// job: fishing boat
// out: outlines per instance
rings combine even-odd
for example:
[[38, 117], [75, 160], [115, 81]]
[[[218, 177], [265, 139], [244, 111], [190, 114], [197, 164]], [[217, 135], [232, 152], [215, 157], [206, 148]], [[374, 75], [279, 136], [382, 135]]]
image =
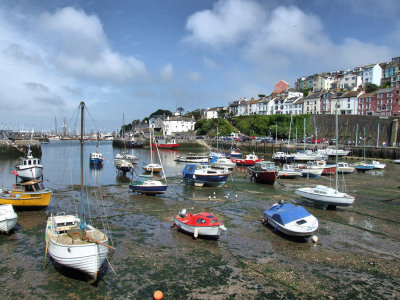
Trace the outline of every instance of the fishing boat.
[[33, 180], [26, 182], [16, 184], [11, 187], [13, 188], [0, 188], [0, 204], [10, 204], [14, 206], [21, 207], [47, 207], [51, 199], [52, 191], [44, 187], [42, 180], [33, 179]]
[[102, 165], [104, 160], [104, 158], [102, 154], [97, 151], [95, 152], [90, 153], [90, 158], [89, 156], [90, 164], [93, 165]]
[[136, 139], [133, 138], [129, 139], [126, 143], [126, 147], [129, 148], [143, 148], [144, 146], [144, 145], [143, 141], [139, 140], [134, 140]]
[[318, 228], [318, 220], [312, 215], [302, 206], [296, 206], [290, 203], [287, 203], [281, 200], [279, 203], [275, 204], [270, 208], [263, 212], [263, 218], [262, 223], [265, 225], [269, 223], [272, 227], [281, 232], [289, 236], [302, 237], [307, 237], [312, 235]]
[[319, 160], [314, 162], [317, 167], [319, 167], [323, 168], [321, 175], [334, 175], [336, 171], [336, 165], [334, 164], [330, 164], [328, 165], [325, 160]]
[[240, 150], [239, 148], [233, 148], [229, 154], [228, 156], [232, 159], [235, 158], [233, 159], [242, 158], [243, 156], [243, 155]]
[[179, 230], [189, 234], [193, 235], [194, 238], [201, 237], [215, 238], [218, 239], [222, 232], [224, 232], [228, 229], [218, 219], [218, 218], [208, 212], [204, 212], [195, 214], [187, 214], [186, 209], [184, 209], [175, 216], [174, 215], [173, 223], [173, 227]]
[[204, 164], [186, 164], [182, 172], [184, 183], [197, 186], [222, 186], [226, 181], [230, 174], [227, 169], [222, 170], [216, 169], [211, 168], [211, 166]]
[[373, 168], [375, 167], [371, 164], [364, 162], [366, 161], [361, 161], [361, 162], [354, 164], [354, 168], [358, 171], [363, 172], [367, 171], [375, 169]]
[[253, 153], [254, 154], [248, 154], [244, 157], [246, 158], [230, 158], [232, 159], [230, 160], [238, 165], [249, 166], [255, 165], [256, 162], [259, 162], [263, 160]]
[[29, 144], [28, 148], [27, 155], [28, 156], [21, 158], [21, 163], [16, 166], [16, 171], [12, 172], [24, 181], [28, 181], [34, 179], [38, 179], [43, 176], [43, 167], [40, 163], [40, 159], [39, 158], [35, 158], [33, 157], [32, 152]]
[[400, 159], [397, 159], [393, 161], [395, 164], [400, 164]]
[[[333, 188], [321, 185], [317, 185], [316, 187], [310, 187], [300, 188], [295, 191], [296, 194], [306, 199], [313, 201], [315, 206], [319, 206], [325, 209], [329, 207], [344, 206], [348, 206], [354, 203], [355, 197], [351, 196], [344, 192], [339, 191], [338, 173], [336, 170], [335, 175], [335, 188]], [[338, 109], [336, 105], [336, 140], [338, 140]], [[338, 163], [338, 157], [336, 154], [336, 166]]]
[[211, 167], [221, 169], [232, 169], [236, 167], [236, 163], [232, 162], [231, 159], [224, 157], [214, 156], [209, 163]]
[[130, 162], [124, 159], [114, 159], [114, 165], [115, 165], [117, 170], [122, 173], [125, 174], [128, 172], [131, 172], [133, 169], [133, 164]]
[[256, 162], [254, 166], [252, 166], [248, 167], [248, 171], [251, 175], [251, 179], [255, 178], [254, 179], [257, 183], [274, 184], [275, 181], [277, 177], [278, 172], [277, 168], [273, 162], [263, 161], [259, 161], [261, 162]]
[[319, 149], [317, 152], [317, 153], [326, 155], [331, 156], [336, 156], [336, 153], [339, 156], [346, 156], [351, 152], [350, 150], [346, 150], [340, 149], [337, 150], [333, 148], [328, 148], [324, 149]]
[[275, 152], [272, 156], [272, 157], [274, 160], [275, 161], [283, 163], [291, 163], [293, 162], [295, 157], [294, 156], [293, 154], [289, 154], [284, 152]]
[[350, 164], [343, 162], [339, 162], [337, 165], [337, 170], [339, 174], [352, 174], [354, 172], [355, 168], [351, 166], [348, 165]]
[[292, 165], [286, 164], [284, 164], [281, 169], [278, 170], [278, 174], [277, 177], [280, 178], [292, 179], [297, 178], [302, 176], [302, 175], [301, 171], [297, 170], [294, 169]]
[[45, 235], [46, 247], [46, 251], [55, 262], [65, 267], [71, 268], [95, 278], [97, 277], [99, 269], [107, 257], [108, 249], [115, 249], [108, 245], [108, 236], [93, 226], [87, 224], [86, 215], [86, 208], [84, 188], [83, 155], [83, 115], [85, 106], [84, 102], [80, 102], [81, 118], [80, 158], [81, 162], [81, 195], [80, 199], [81, 203], [79, 216], [62, 214], [56, 215], [51, 214], [47, 221]]
[[189, 153], [185, 155], [179, 155], [176, 157], [176, 161], [181, 162], [201, 163], [207, 163], [209, 160], [207, 155], [202, 155], [195, 153]]
[[18, 217], [14, 210], [12, 205], [10, 204], [2, 204], [4, 205], [0, 205], [0, 232], [4, 232], [7, 234], [16, 226]]
[[[129, 186], [129, 188], [131, 191], [143, 194], [153, 195], [162, 194], [166, 192], [168, 187], [165, 173], [164, 171], [162, 175], [162, 179], [164, 179], [165, 183], [159, 180], [152, 179], [154, 171], [152, 169], [149, 179], [141, 180], [133, 180]], [[160, 163], [160, 165], [153, 163], [153, 154], [152, 150], [153, 144], [155, 144], [152, 140], [152, 133], [154, 129], [155, 123], [154, 119], [149, 119], [150, 139], [149, 141], [150, 147], [151, 163], [147, 167], [156, 165], [160, 166], [160, 173], [163, 169], [161, 158], [159, 154], [158, 147], [156, 146], [158, 156]]]
[[386, 165], [385, 163], [381, 163], [378, 161], [372, 161], [372, 165], [374, 169], [383, 169], [387, 166]]
[[301, 171], [301, 175], [304, 177], [311, 178], [319, 178], [324, 170], [324, 168], [320, 166], [319, 167], [315, 161], [308, 161], [306, 166], [304, 167], [300, 167]]
[[177, 143], [175, 139], [170, 139], [172, 140], [168, 141], [165, 139], [159, 139], [158, 141], [153, 143], [152, 145], [155, 149], [155, 147], [165, 149], [169, 149], [174, 150], [179, 148], [180, 147], [179, 143]]

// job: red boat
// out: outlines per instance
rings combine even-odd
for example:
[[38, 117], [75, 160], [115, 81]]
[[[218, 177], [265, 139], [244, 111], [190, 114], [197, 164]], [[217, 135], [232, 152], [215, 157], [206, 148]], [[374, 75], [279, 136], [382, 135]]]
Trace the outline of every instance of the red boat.
[[324, 168], [321, 174], [322, 175], [335, 175], [336, 171], [336, 165], [328, 165], [327, 166], [326, 161], [316, 161], [316, 165], [319, 167]]
[[253, 166], [257, 162], [263, 161], [263, 159], [258, 158], [258, 156], [253, 153], [254, 154], [249, 154], [244, 158], [231, 158], [231, 161], [237, 164], [238, 165]]
[[274, 184], [275, 181], [277, 177], [278, 171], [278, 170], [274, 163], [266, 161], [262, 161], [260, 162], [255, 163], [255, 165], [248, 168], [248, 172], [249, 172], [251, 176], [251, 180], [254, 178], [257, 183]]
[[152, 147], [157, 148], [155, 147], [166, 149], [178, 149], [180, 145], [179, 145], [174, 139], [169, 142], [167, 142], [164, 140], [158, 140], [158, 142], [152, 144]]
[[186, 209], [184, 209], [176, 215], [178, 216], [174, 216], [174, 222], [173, 227], [178, 229], [189, 234], [193, 234], [194, 238], [196, 238], [199, 236], [217, 238], [219, 238], [221, 232], [227, 230], [223, 223], [218, 220], [215, 216], [207, 212], [204, 212], [196, 214], [186, 214]]

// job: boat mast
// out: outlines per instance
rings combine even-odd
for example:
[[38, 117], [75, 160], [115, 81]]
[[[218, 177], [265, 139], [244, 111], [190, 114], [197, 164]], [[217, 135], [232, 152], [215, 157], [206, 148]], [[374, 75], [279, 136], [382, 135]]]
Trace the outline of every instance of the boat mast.
[[218, 126], [217, 127], [217, 152], [218, 150], [218, 141], [219, 137]]
[[336, 131], [335, 129], [336, 139], [336, 163], [335, 180], [335, 184], [336, 194], [338, 191], [338, 141], [339, 143], [338, 138], [338, 103], [336, 103], [335, 106], [335, 112], [336, 116], [335, 123]]
[[151, 160], [152, 172], [151, 172], [153, 176], [153, 168], [154, 168], [153, 164], [153, 160], [152, 143], [152, 122], [153, 124], [152, 120], [154, 120], [152, 119], [150, 120], [149, 121], [149, 128], [150, 140], [149, 145], [150, 143], [150, 152]]
[[305, 148], [306, 132], [306, 120], [304, 117], [304, 123], [303, 128], [304, 126], [303, 131], [303, 149], [305, 153]]
[[84, 177], [83, 172], [83, 138], [84, 118], [84, 110], [85, 104], [83, 101], [80, 103], [81, 115], [81, 126], [80, 145], [81, 143], [80, 152], [80, 157], [81, 177], [81, 198], [80, 221], [81, 235], [81, 239], [84, 239], [86, 234], [85, 210], [84, 195], [83, 187], [84, 181], [83, 182]]
[[290, 115], [290, 122], [289, 135], [288, 139], [287, 152], [289, 151], [290, 140], [291, 132], [292, 117], [292, 115]]

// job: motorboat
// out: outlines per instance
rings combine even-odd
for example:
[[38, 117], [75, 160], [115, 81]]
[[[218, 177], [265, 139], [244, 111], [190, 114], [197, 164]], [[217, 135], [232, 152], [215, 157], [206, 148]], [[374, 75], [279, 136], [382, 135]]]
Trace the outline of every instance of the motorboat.
[[278, 170], [278, 174], [277, 177], [279, 178], [283, 178], [292, 179], [297, 178], [302, 176], [302, 174], [300, 170], [295, 170], [292, 165], [286, 164], [284, 164], [281, 169]]
[[38, 179], [43, 176], [43, 167], [40, 163], [40, 159], [38, 158], [34, 158], [31, 150], [29, 145], [28, 147], [27, 156], [22, 158], [20, 164], [16, 166], [16, 171], [12, 172], [24, 181], [29, 181], [34, 179]]
[[158, 180], [134, 180], [136, 181], [132, 181], [128, 188], [133, 192], [135, 192], [143, 194], [148, 194], [153, 195], [166, 193], [168, 185]]
[[222, 186], [226, 181], [230, 174], [228, 170], [226, 169], [221, 170], [217, 169], [213, 169], [210, 165], [204, 164], [186, 164], [182, 172], [183, 176], [183, 180], [188, 184], [199, 186]]
[[169, 140], [171, 141], [166, 141], [165, 139], [161, 139], [156, 142], [155, 141], [152, 145], [153, 148], [171, 149], [178, 149], [180, 146], [176, 141], [175, 139]]
[[55, 215], [51, 214], [47, 220], [45, 232], [46, 249], [53, 261], [65, 267], [73, 269], [86, 274], [96, 279], [101, 266], [107, 257], [108, 249], [115, 249], [108, 245], [108, 236], [92, 225], [86, 224], [89, 219], [86, 215], [86, 202], [84, 190], [84, 177], [82, 157], [83, 157], [83, 113], [85, 106], [84, 102], [80, 102], [81, 116], [81, 135], [80, 137], [81, 145], [80, 149], [81, 153], [81, 179], [80, 208], [79, 215], [67, 215], [62, 213]]
[[366, 163], [365, 161], [361, 161], [361, 162], [354, 164], [354, 168], [358, 171], [363, 172], [368, 171], [374, 169], [374, 166], [371, 164]]
[[397, 159], [393, 161], [395, 164], [400, 164], [400, 159]]
[[221, 169], [233, 169], [235, 166], [236, 168], [236, 163], [232, 162], [231, 159], [224, 157], [214, 156], [209, 163], [211, 167]]
[[142, 167], [143, 170], [147, 172], [158, 173], [160, 173], [162, 170], [162, 166], [159, 164], [153, 163], [149, 163], [151, 164], [148, 164]]
[[354, 197], [347, 194], [343, 192], [340, 192], [336, 189], [321, 185], [317, 185], [315, 188], [310, 187], [300, 188], [295, 191], [295, 193], [303, 198], [311, 200], [318, 206], [322, 206], [324, 208], [338, 206], [348, 206], [352, 205], [355, 199]]
[[130, 139], [127, 141], [126, 142], [126, 147], [129, 148], [143, 148], [144, 144], [143, 141], [140, 140]]
[[242, 158], [243, 156], [243, 155], [240, 150], [239, 148], [236, 148], [232, 149], [228, 156], [232, 159], [233, 158], [237, 159], [238, 158]]
[[350, 150], [346, 150], [340, 149], [337, 150], [333, 148], [327, 148], [325, 149], [319, 149], [317, 152], [320, 154], [324, 154], [330, 156], [336, 156], [336, 152], [338, 156], [346, 156], [351, 152]]
[[354, 172], [355, 168], [351, 166], [349, 166], [349, 164], [345, 162], [339, 162], [337, 165], [337, 172], [340, 174], [352, 174]]
[[283, 201], [278, 202], [280, 203], [274, 204], [270, 209], [263, 211], [263, 218], [262, 222], [265, 226], [268, 222], [277, 232], [277, 230], [289, 236], [302, 237], [307, 237], [312, 235], [318, 228], [319, 224], [317, 218], [309, 213], [304, 207], [300, 206], [296, 206], [290, 203], [287, 203]]
[[133, 164], [137, 164], [138, 159], [135, 155], [131, 154], [126, 151], [122, 151], [124, 152], [117, 153], [117, 155], [115, 157], [114, 161], [119, 160], [124, 160], [129, 162]]
[[132, 163], [124, 159], [114, 159], [114, 164], [119, 172], [123, 172], [121, 173], [126, 174], [127, 172], [131, 172], [133, 170], [133, 166]]
[[308, 161], [306, 166], [305, 168], [301, 168], [301, 173], [303, 177], [312, 178], [319, 178], [324, 170], [324, 167], [318, 166], [318, 164], [314, 161]]
[[216, 216], [207, 212], [203, 212], [195, 214], [187, 214], [186, 209], [184, 209], [175, 216], [174, 215], [173, 222], [173, 227], [188, 234], [193, 235], [194, 238], [201, 237], [215, 238], [218, 239], [222, 232], [224, 232], [228, 229], [220, 222]]
[[14, 229], [17, 223], [17, 219], [18, 217], [14, 210], [12, 205], [10, 204], [2, 204], [4, 205], [0, 205], [0, 232], [5, 232], [7, 235], [13, 229]]
[[262, 161], [258, 162], [256, 162], [254, 166], [252, 166], [248, 167], [248, 171], [251, 175], [251, 179], [255, 178], [254, 179], [257, 183], [274, 184], [275, 181], [277, 177], [278, 171], [277, 167], [275, 166], [274, 162]]
[[248, 154], [244, 157], [246, 158], [231, 158], [231, 161], [237, 164], [238, 165], [250, 166], [255, 165], [256, 162], [259, 162], [263, 160], [253, 153], [254, 154]]
[[293, 154], [289, 154], [284, 152], [276, 152], [272, 155], [272, 159], [273, 157], [274, 161], [277, 161], [282, 163], [286, 163], [288, 164], [293, 162], [295, 157]]
[[314, 162], [317, 167], [319, 167], [323, 168], [321, 175], [334, 175], [336, 171], [336, 165], [334, 164], [330, 164], [328, 165], [325, 160], [319, 160]]
[[176, 161], [181, 162], [201, 163], [208, 163], [209, 159], [207, 155], [202, 155], [195, 153], [189, 153], [185, 155], [179, 155], [176, 157]]
[[95, 165], [102, 165], [104, 160], [103, 154], [96, 151], [97, 152], [94, 152], [90, 153], [89, 160], [90, 160], [90, 164]]
[[33, 179], [33, 180], [26, 182], [16, 184], [11, 187], [13, 188], [0, 188], [0, 204], [10, 204], [14, 206], [21, 207], [47, 207], [51, 199], [52, 191], [44, 187], [42, 180]]

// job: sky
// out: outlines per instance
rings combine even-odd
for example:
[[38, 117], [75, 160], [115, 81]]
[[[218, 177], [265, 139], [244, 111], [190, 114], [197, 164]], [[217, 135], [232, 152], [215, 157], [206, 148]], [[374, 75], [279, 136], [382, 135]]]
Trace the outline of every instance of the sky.
[[122, 123], [144, 118], [160, 108], [174, 112], [180, 106], [186, 112], [201, 108], [228, 106], [230, 102], [243, 98], [258, 98], [259, 94], [271, 94], [275, 83], [284, 79], [292, 88], [297, 78], [322, 72], [346, 69], [378, 62], [389, 62], [394, 57], [400, 56], [400, 0], [217, 0], [161, 0], [157, 1], [129, 0], [1, 0], [0, 6], [0, 129], [53, 131], [57, 123], [59, 131], [64, 117], [69, 123], [80, 102], [84, 101], [96, 128], [104, 132], [115, 131]]

